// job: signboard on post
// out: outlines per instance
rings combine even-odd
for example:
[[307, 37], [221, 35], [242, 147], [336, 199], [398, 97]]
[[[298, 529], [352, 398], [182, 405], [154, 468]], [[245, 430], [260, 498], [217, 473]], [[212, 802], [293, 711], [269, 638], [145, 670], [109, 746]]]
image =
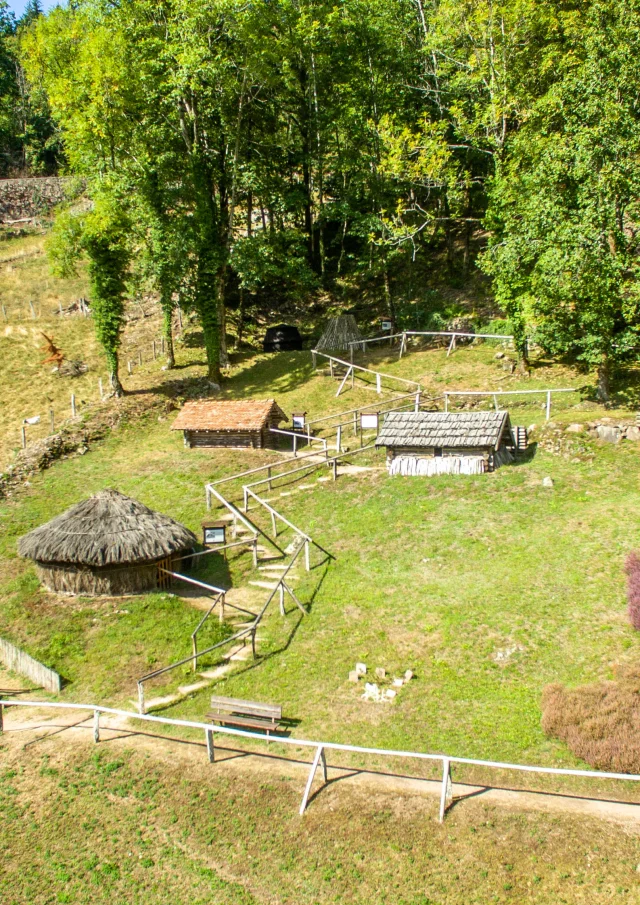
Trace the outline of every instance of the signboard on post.
[[382, 332], [389, 333], [393, 332], [393, 321], [388, 318], [383, 318], [380, 323], [380, 327]]
[[293, 430], [305, 430], [305, 424], [306, 412], [301, 413], [292, 413], [292, 422]]
[[224, 546], [226, 539], [226, 523], [223, 521], [206, 520], [202, 522], [203, 534], [203, 546]]
[[361, 430], [373, 430], [378, 431], [379, 421], [379, 415], [378, 411], [373, 413], [361, 413]]

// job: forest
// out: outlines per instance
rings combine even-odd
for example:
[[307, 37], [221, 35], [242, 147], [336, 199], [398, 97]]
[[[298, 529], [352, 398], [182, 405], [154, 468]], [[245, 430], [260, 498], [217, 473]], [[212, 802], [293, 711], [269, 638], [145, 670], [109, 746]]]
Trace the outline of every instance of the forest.
[[475, 280], [513, 332], [523, 369], [530, 343], [597, 374], [598, 394], [607, 402], [618, 370], [637, 359], [640, 307], [638, 226], [640, 222], [640, 2], [636, 0], [269, 0], [76, 0], [43, 16], [36, 1], [18, 23], [0, 0], [0, 106], [1, 176], [58, 173], [80, 176], [89, 202], [59, 212], [48, 246], [57, 273], [70, 274], [82, 259], [88, 264], [96, 329], [118, 394], [118, 351], [126, 297], [144, 287], [160, 297], [169, 349], [173, 310], [192, 312], [202, 330], [210, 380], [219, 383], [228, 358], [226, 321], [233, 312], [236, 344], [241, 343], [244, 324], [260, 310], [307, 320], [320, 297], [326, 307], [359, 311], [370, 324], [383, 313], [402, 326], [416, 297], [423, 300], [421, 329], [442, 328], [442, 313], [428, 291], [434, 277], [453, 288]]

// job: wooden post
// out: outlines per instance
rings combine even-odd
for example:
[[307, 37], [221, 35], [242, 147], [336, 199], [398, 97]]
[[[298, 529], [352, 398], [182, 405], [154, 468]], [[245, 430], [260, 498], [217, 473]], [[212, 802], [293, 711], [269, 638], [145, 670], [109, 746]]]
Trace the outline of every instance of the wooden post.
[[145, 714], [145, 709], [144, 688], [142, 683], [138, 681], [138, 710], [140, 714]]
[[445, 391], [444, 396], [444, 411], [447, 412], [448, 412], [448, 395]]
[[547, 390], [546, 409], [546, 420], [548, 421], [550, 420], [551, 402], [551, 392]]
[[53, 434], [55, 431], [55, 422], [54, 409], [50, 408], [49, 412], [50, 418], [50, 423], [51, 433]]
[[297, 457], [297, 435], [294, 434], [293, 439], [293, 453], [294, 457]]
[[93, 733], [94, 743], [99, 743], [100, 739], [100, 727], [99, 723], [100, 717], [100, 711], [94, 709], [93, 722]]
[[313, 781], [318, 765], [323, 753], [323, 746], [318, 746], [310, 771], [301, 804], [299, 813], [302, 817], [306, 808]]
[[317, 355], [315, 351], [311, 351], [312, 359], [312, 365], [314, 370], [318, 369], [317, 368]]
[[279, 589], [279, 610], [281, 615], [285, 616], [284, 597], [284, 588], [282, 583], [280, 582], [278, 587]]
[[258, 564], [258, 540], [257, 535], [254, 538], [252, 545], [253, 563], [254, 568], [257, 568]]
[[498, 410], [498, 406], [497, 395], [495, 394], [493, 396], [494, 406], [496, 413]]
[[341, 448], [341, 444], [342, 426], [338, 425], [337, 429], [336, 442], [336, 452], [339, 453], [342, 451]]
[[99, 378], [98, 384], [99, 386], [99, 390], [100, 400], [103, 400], [104, 396], [103, 391], [103, 385], [102, 378]]
[[206, 729], [205, 732], [207, 749], [208, 759], [210, 763], [215, 763], [215, 753], [213, 733], [213, 729]]
[[4, 733], [3, 732], [3, 715], [4, 705], [0, 704], [0, 734]]
[[36, 319], [36, 314], [34, 306], [32, 302], [30, 301], [29, 300], [30, 309], [31, 307], [32, 318], [35, 319]]
[[25, 449], [27, 445], [26, 434], [26, 426], [22, 424], [21, 431], [21, 436], [22, 448]]
[[353, 343], [349, 343], [350, 357], [350, 361], [352, 365], [354, 361], [354, 347]]
[[143, 351], [139, 350], [138, 355], [138, 362], [141, 367], [142, 364], [142, 352]]
[[310, 544], [309, 540], [305, 540], [305, 567], [306, 571], [310, 571]]
[[381, 386], [381, 377], [379, 373], [377, 373], [376, 376], [376, 390], [379, 395], [382, 391]]
[[211, 509], [211, 494], [209, 489], [208, 486], [205, 488], [206, 502], [206, 507], [209, 512]]
[[256, 657], [256, 628], [254, 627], [251, 633], [252, 652], [254, 660]]
[[334, 367], [333, 360], [331, 357], [329, 360], [330, 371], [330, 375], [333, 379], [334, 375]]
[[337, 479], [337, 460], [335, 457], [332, 461], [333, 479], [334, 483]]
[[247, 487], [243, 488], [243, 494], [244, 498], [243, 503], [244, 503], [243, 507], [244, 513], [248, 512], [249, 506], [248, 504], [249, 498], [248, 492], [246, 488]]
[[63, 310], [61, 300], [59, 300], [59, 313], [61, 317], [63, 314]]
[[353, 432], [354, 436], [357, 436], [358, 428], [358, 413], [357, 411], [353, 413]]
[[450, 353], [455, 350], [456, 346], [456, 336], [457, 335], [453, 334], [451, 340], [447, 353], [446, 357], [449, 357]]
[[198, 654], [197, 645], [197, 638], [194, 634], [192, 637], [192, 653], [193, 657], [192, 662], [192, 671], [196, 673], [197, 665], [197, 652]]
[[277, 524], [275, 514], [273, 510], [270, 510], [270, 513], [272, 525], [273, 538], [277, 538]]
[[225, 617], [225, 594], [221, 594], [219, 600], [219, 621], [221, 624], [224, 623]]
[[272, 488], [272, 469], [270, 465], [267, 469], [268, 484], [268, 488], [271, 492]]
[[328, 780], [328, 775], [326, 759], [324, 753], [324, 749], [321, 749], [321, 761], [323, 772], [323, 778], [326, 783]]
[[443, 758], [443, 768], [441, 794], [439, 816], [439, 822], [442, 823], [445, 815], [447, 804], [447, 800], [452, 797], [452, 789], [450, 763], [449, 758]]
[[128, 360], [127, 365], [128, 370], [128, 374], [131, 375], [132, 373], [132, 368], [131, 364], [132, 364], [130, 360]]
[[72, 417], [76, 417], [76, 405], [75, 394], [71, 394], [71, 409]]

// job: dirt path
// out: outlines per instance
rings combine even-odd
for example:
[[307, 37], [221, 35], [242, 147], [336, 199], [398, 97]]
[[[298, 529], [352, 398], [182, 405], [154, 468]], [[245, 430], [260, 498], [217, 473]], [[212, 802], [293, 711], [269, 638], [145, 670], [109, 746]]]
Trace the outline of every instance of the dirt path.
[[[475, 798], [492, 805], [513, 810], [532, 810], [557, 814], [593, 817], [627, 827], [630, 831], [640, 833], [640, 804], [618, 800], [590, 799], [575, 795], [525, 791], [453, 782], [453, 799], [448, 810], [463, 807], [466, 799]], [[24, 746], [40, 745], [45, 749], [52, 745], [92, 745], [92, 713], [72, 712], [52, 719], [38, 715], [22, 718], [25, 712], [5, 709], [3, 741], [14, 750]], [[100, 743], [116, 749], [132, 748], [149, 753], [157, 760], [175, 764], [176, 760], [186, 764], [207, 758], [205, 741], [163, 736], [161, 727], [148, 724], [140, 731], [132, 727], [128, 718], [106, 717], [102, 715], [100, 729]], [[298, 759], [290, 754], [278, 754], [270, 747], [261, 752], [247, 751], [235, 746], [232, 738], [228, 736], [219, 742], [216, 738], [216, 759], [211, 769], [233, 776], [279, 775], [299, 782], [301, 798], [310, 768], [310, 761]], [[309, 803], [313, 807], [313, 799], [322, 793], [323, 787], [344, 783], [377, 792], [399, 792], [422, 796], [440, 797], [441, 782], [381, 771], [353, 769], [340, 765], [340, 752], [328, 752], [328, 783], [323, 783], [320, 768], [316, 774]]]

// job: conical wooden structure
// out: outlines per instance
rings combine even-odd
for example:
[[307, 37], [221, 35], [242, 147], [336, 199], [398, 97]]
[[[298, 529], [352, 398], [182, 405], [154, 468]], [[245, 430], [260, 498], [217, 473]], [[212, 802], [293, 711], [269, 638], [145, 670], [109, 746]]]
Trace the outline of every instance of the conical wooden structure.
[[363, 338], [353, 315], [343, 315], [331, 319], [328, 323], [322, 336], [316, 345], [316, 350], [321, 351], [348, 351], [351, 343], [361, 342]]

